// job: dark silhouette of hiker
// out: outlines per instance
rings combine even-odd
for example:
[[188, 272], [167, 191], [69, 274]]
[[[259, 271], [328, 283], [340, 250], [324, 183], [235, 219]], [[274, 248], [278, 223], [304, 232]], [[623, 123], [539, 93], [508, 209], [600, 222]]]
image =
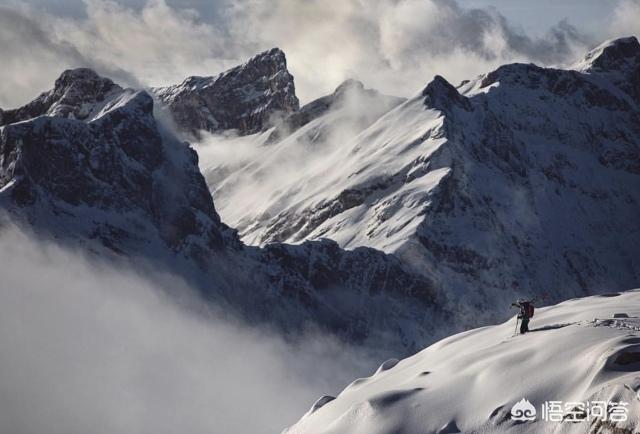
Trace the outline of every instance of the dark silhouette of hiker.
[[534, 314], [534, 299], [528, 301], [519, 299], [519, 300], [511, 305], [520, 309], [520, 311], [517, 318], [521, 320], [520, 331], [521, 334], [527, 333], [529, 330], [529, 323]]

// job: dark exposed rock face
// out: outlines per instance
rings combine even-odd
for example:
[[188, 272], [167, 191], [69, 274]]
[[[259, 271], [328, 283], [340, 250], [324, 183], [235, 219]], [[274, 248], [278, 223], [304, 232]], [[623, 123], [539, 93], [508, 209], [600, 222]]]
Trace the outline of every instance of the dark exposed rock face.
[[[299, 245], [271, 244], [258, 251], [263, 262], [279, 266], [293, 271], [307, 281], [314, 288], [321, 291], [341, 287], [343, 291], [367, 289], [370, 296], [386, 292], [401, 295], [411, 295], [421, 299], [426, 305], [435, 301], [431, 286], [426, 279], [418, 279], [404, 271], [402, 263], [396, 258], [388, 256], [374, 249], [362, 248], [345, 252], [336, 242], [329, 240], [320, 240]], [[285, 291], [289, 285], [295, 292], [296, 282], [287, 282], [286, 278], [279, 282]], [[356, 274], [353, 270], [365, 270], [369, 271], [364, 274]]]
[[[555, 300], [607, 291], [613, 288], [628, 289], [638, 285], [640, 279], [635, 262], [640, 229], [631, 216], [640, 212], [638, 160], [640, 155], [640, 100], [631, 84], [640, 65], [640, 47], [634, 37], [608, 43], [593, 51], [576, 70], [563, 70], [520, 64], [505, 65], [478, 80], [479, 92], [470, 91], [467, 97], [472, 111], [454, 103], [461, 99], [451, 91], [450, 105], [441, 102], [438, 109], [444, 112], [447, 144], [429, 157], [433, 165], [450, 167], [451, 171], [432, 192], [432, 203], [425, 210], [423, 223], [418, 227], [417, 236], [427, 256], [425, 262], [438, 262], [434, 280], [452, 288], [460, 288], [480, 305], [485, 297], [489, 306], [505, 299], [494, 294], [488, 297], [476, 290], [539, 295]], [[417, 250], [408, 248], [408, 254], [415, 255]]]
[[[0, 187], [8, 187], [4, 192], [28, 214], [31, 206], [47, 207], [54, 211], [80, 215], [82, 210], [93, 209], [102, 213], [113, 213], [130, 216], [131, 220], [122, 226], [118, 239], [122, 243], [124, 234], [134, 237], [133, 224], [154, 228], [167, 245], [175, 249], [187, 248], [190, 236], [199, 237], [203, 243], [213, 248], [223, 248], [225, 233], [232, 239], [234, 234], [221, 223], [203, 178], [197, 168], [197, 155], [186, 143], [165, 139], [153, 116], [153, 100], [145, 91], [124, 90], [109, 80], [98, 76], [91, 70], [64, 71], [53, 90], [45, 93], [24, 107], [6, 112], [5, 122], [13, 118], [22, 122], [5, 124], [0, 133]], [[104, 239], [112, 246], [115, 241]], [[170, 188], [169, 183], [179, 188]]]
[[471, 110], [471, 105], [467, 98], [459, 94], [457, 90], [441, 76], [436, 75], [433, 81], [426, 86], [422, 93], [425, 106], [445, 111], [450, 110], [451, 106], [455, 105], [468, 111]]
[[[247, 248], [250, 255], [256, 259], [260, 270], [256, 275], [267, 277], [267, 283], [259, 283], [269, 289], [264, 304], [269, 308], [259, 313], [254, 310], [249, 315], [265, 315], [264, 321], [279, 321], [283, 318], [291, 324], [289, 332], [305, 325], [314, 325], [348, 339], [353, 343], [366, 344], [386, 341], [385, 335], [391, 334], [394, 338], [384, 344], [401, 351], [411, 353], [419, 349], [420, 343], [444, 332], [435, 328], [446, 315], [440, 309], [434, 308], [437, 304], [432, 284], [429, 280], [412, 272], [397, 258], [369, 248], [361, 248], [347, 252], [331, 240], [307, 241], [300, 245], [273, 244], [260, 248]], [[452, 329], [452, 324], [440, 324], [445, 329]], [[252, 297], [266, 297], [255, 293]]]
[[284, 116], [298, 110], [299, 102], [295, 94], [293, 76], [288, 72], [285, 55], [281, 50], [275, 48], [254, 57], [244, 64], [214, 77], [189, 77], [182, 84], [161, 88], [152, 89], [159, 99], [165, 104], [179, 127], [190, 134], [197, 135], [199, 130], [205, 130], [211, 132], [234, 129], [243, 134], [250, 134], [258, 132], [271, 125], [275, 117]]
[[611, 43], [606, 44], [599, 49], [594, 50], [585, 57], [584, 62], [590, 64], [589, 71], [617, 71], [630, 72], [635, 70], [640, 59], [640, 45], [636, 37], [632, 36], [630, 37], [617, 39]]

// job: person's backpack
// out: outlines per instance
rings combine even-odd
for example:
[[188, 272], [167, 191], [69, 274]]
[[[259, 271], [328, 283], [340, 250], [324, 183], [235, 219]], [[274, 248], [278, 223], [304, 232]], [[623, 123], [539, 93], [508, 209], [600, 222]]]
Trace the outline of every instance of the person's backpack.
[[530, 318], [534, 316], [534, 309], [535, 311], [533, 304], [529, 302], [524, 302], [523, 305], [524, 312], [527, 318]]

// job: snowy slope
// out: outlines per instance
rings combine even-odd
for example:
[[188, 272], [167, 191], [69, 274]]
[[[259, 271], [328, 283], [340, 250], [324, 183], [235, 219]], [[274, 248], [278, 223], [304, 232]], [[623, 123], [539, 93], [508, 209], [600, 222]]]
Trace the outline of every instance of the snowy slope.
[[[341, 185], [329, 185], [337, 180], [336, 175], [348, 173], [348, 167], [343, 171], [336, 170], [333, 154], [337, 158], [345, 144], [389, 110], [404, 101], [400, 98], [387, 96], [370, 89], [365, 89], [362, 83], [349, 80], [337, 87], [334, 93], [310, 103], [291, 115], [275, 128], [258, 135], [229, 138], [214, 136], [195, 146], [200, 158], [200, 166], [219, 208], [224, 212], [225, 222], [237, 228], [244, 235], [244, 241], [250, 244], [257, 244], [270, 218], [279, 213], [298, 198], [305, 198], [308, 192], [320, 190], [339, 192], [344, 182], [338, 179]], [[327, 164], [335, 166], [327, 168]]]
[[[640, 290], [566, 301], [558, 305], [537, 310], [531, 323], [532, 333], [522, 336], [514, 336], [515, 317], [500, 325], [473, 330], [449, 337], [398, 363], [388, 361], [372, 376], [354, 381], [332, 401], [329, 396], [321, 400], [296, 424], [284, 432], [288, 434], [357, 434], [514, 433], [612, 433], [629, 434], [640, 429]], [[603, 421], [557, 422], [542, 420], [541, 407], [545, 401], [581, 402], [599, 401], [628, 402], [628, 422]], [[528, 400], [537, 408], [536, 422], [517, 422], [510, 419], [511, 407], [523, 398]]]
[[308, 169], [292, 173], [294, 179], [287, 188], [281, 188], [272, 204], [264, 211], [271, 220], [258, 222], [254, 228], [242, 232], [248, 241], [261, 243], [283, 239], [289, 242], [325, 237], [333, 239], [347, 247], [366, 245], [389, 252], [395, 251], [416, 228], [422, 208], [429, 199], [429, 193], [449, 170], [444, 167], [427, 171], [429, 155], [446, 142], [441, 135], [443, 124], [440, 112], [425, 109], [422, 97], [415, 97], [395, 108], [347, 143], [341, 143], [327, 152]]
[[[522, 64], [507, 65], [456, 87], [437, 76], [422, 92], [383, 115], [369, 127], [348, 139], [331, 141], [318, 152], [296, 138], [313, 131], [313, 121], [277, 143], [262, 147], [267, 133], [215, 145], [219, 151], [207, 155], [206, 147], [198, 147], [203, 169], [224, 165], [224, 147], [245, 150], [242, 166], [225, 165], [227, 172], [213, 170], [209, 180], [223, 218], [239, 228], [243, 241], [260, 245], [275, 241], [298, 243], [309, 239], [330, 238], [346, 248], [365, 246], [396, 254], [433, 281], [448, 309], [457, 313], [456, 323], [467, 327], [496, 321], [514, 295], [547, 294], [553, 301], [605, 291], [609, 288], [630, 289], [640, 284], [639, 244], [640, 240], [640, 104], [640, 46], [634, 37], [604, 43], [571, 69], [554, 69]], [[327, 114], [314, 122], [325, 122]]]

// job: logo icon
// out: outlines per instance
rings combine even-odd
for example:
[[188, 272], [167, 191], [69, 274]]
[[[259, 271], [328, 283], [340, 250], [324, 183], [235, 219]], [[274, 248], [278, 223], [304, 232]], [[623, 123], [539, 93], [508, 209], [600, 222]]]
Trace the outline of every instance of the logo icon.
[[534, 406], [527, 400], [524, 398], [512, 406], [511, 411], [511, 419], [517, 421], [532, 421], [536, 419], [536, 410]]

